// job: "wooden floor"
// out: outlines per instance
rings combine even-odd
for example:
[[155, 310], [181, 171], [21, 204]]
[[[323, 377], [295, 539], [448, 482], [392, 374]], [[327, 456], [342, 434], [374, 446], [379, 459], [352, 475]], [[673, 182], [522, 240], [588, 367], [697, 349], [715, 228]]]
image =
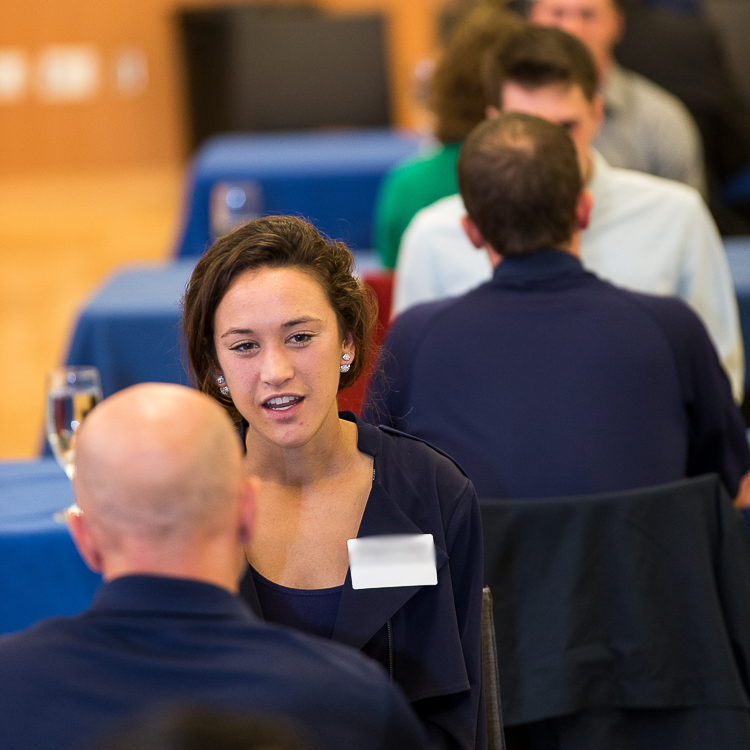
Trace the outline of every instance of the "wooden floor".
[[32, 457], [38, 453], [44, 410], [44, 374], [48, 368], [63, 361], [78, 310], [86, 298], [109, 273], [125, 263], [143, 261], [164, 262], [169, 256], [177, 233], [183, 176], [178, 168], [158, 168], [146, 170], [89, 174], [0, 177], [0, 382], [0, 458]]

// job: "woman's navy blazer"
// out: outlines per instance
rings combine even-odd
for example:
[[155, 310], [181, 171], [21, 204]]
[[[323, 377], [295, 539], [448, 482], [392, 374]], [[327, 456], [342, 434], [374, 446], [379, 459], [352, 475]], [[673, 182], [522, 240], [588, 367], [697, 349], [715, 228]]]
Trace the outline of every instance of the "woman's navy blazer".
[[[432, 534], [435, 541], [438, 585], [354, 590], [347, 573], [332, 639], [350, 645], [380, 662], [404, 691], [437, 747], [470, 749], [486, 747], [486, 733], [481, 691], [482, 530], [477, 499], [472, 483], [450, 458], [418, 439], [392, 429], [360, 423], [352, 413], [343, 412], [341, 417], [358, 423], [358, 450], [374, 457], [373, 483], [357, 537], [387, 534]], [[257, 614], [262, 615], [252, 575], [245, 575], [240, 592]]]

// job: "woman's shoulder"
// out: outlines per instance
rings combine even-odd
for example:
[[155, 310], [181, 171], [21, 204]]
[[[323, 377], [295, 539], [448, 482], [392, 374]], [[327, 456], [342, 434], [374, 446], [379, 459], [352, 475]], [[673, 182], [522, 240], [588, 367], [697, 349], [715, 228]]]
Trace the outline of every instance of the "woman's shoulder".
[[468, 477], [458, 463], [449, 455], [424, 439], [385, 425], [374, 427], [382, 433], [385, 450], [393, 450], [394, 456], [403, 455], [409, 459], [418, 461], [432, 468], [436, 471], [442, 471], [458, 476], [462, 476], [464, 481], [468, 481]]
[[[374, 427], [370, 425], [369, 429], [376, 429], [380, 442], [380, 448], [375, 461], [375, 481], [408, 518], [424, 533], [432, 533], [437, 546], [450, 554], [456, 539], [465, 534], [473, 535], [476, 531], [479, 508], [476, 492], [472, 483], [460, 466], [448, 455], [422, 439], [386, 426]], [[481, 539], [475, 541], [475, 548], [481, 551]]]
[[360, 445], [365, 447], [365, 452], [375, 456], [376, 478], [393, 495], [413, 494], [421, 498], [434, 497], [443, 505], [453, 505], [468, 496], [475, 496], [473, 486], [462, 468], [447, 454], [422, 439], [389, 427], [359, 423]]

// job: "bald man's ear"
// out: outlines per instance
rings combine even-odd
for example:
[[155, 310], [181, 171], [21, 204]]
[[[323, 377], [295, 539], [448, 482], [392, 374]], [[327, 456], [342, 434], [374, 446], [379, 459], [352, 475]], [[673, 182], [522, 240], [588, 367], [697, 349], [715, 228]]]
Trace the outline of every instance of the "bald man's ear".
[[576, 217], [576, 228], [579, 232], [585, 230], [589, 224], [594, 201], [592, 192], [588, 189], [584, 188], [579, 195], [576, 206], [575, 219]]
[[69, 531], [76, 547], [79, 553], [89, 568], [96, 573], [102, 573], [103, 564], [102, 557], [98, 543], [85, 516], [80, 512], [68, 512], [66, 518]]
[[461, 223], [463, 230], [474, 247], [478, 249], [482, 249], [486, 247], [486, 241], [480, 231], [467, 214], [461, 218]]
[[239, 528], [240, 540], [243, 545], [247, 544], [251, 539], [256, 507], [256, 488], [254, 479], [248, 477], [245, 480], [240, 501], [240, 517]]

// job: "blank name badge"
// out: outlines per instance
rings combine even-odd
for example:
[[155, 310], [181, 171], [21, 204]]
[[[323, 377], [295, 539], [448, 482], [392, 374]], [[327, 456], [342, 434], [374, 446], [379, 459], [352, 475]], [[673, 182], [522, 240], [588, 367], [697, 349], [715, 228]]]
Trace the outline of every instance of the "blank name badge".
[[352, 539], [347, 541], [352, 584], [353, 589], [365, 589], [410, 586], [437, 585], [436, 555], [434, 542], [432, 534], [401, 534], [399, 535], [383, 535]]

